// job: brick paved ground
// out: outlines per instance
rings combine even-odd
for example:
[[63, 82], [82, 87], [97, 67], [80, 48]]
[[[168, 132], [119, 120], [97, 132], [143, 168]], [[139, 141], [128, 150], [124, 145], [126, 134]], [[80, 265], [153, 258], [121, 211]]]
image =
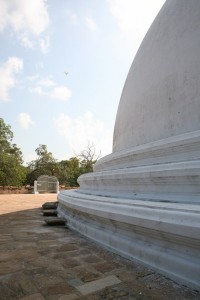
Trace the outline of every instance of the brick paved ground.
[[179, 285], [147, 268], [135, 262], [131, 262], [107, 251], [94, 243], [75, 233], [65, 227], [61, 226], [54, 227], [45, 225], [43, 216], [41, 212], [41, 205], [46, 202], [56, 200], [56, 194], [45, 194], [43, 195], [0, 195], [0, 300], [7, 300], [19, 299], [24, 300], [58, 300], [87, 299], [91, 300], [108, 299], [155, 299], [159, 300], [184, 299], [200, 299], [200, 293], [183, 286]]

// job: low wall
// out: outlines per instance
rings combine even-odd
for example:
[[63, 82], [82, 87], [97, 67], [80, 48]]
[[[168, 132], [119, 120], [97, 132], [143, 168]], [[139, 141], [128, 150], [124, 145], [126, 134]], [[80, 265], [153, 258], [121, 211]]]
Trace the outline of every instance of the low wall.
[[[32, 194], [34, 191], [34, 187], [32, 186], [24, 186], [20, 188], [18, 187], [12, 186], [6, 187], [0, 186], [0, 194]], [[77, 189], [77, 187], [68, 187], [60, 186], [58, 191], [67, 190]]]
[[0, 194], [31, 194], [33, 191], [33, 187], [29, 186], [30, 187], [26, 187], [24, 186], [20, 188], [21, 187], [16, 187], [12, 186], [6, 187], [0, 186]]

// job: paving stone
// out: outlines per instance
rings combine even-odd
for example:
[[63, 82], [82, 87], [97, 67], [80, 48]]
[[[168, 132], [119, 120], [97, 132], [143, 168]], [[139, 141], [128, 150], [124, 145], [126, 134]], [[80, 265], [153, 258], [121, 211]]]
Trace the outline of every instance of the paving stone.
[[121, 281], [115, 276], [111, 275], [98, 280], [87, 283], [81, 286], [76, 287], [79, 292], [83, 295], [87, 295], [103, 289], [107, 287], [108, 286], [119, 284]]
[[98, 271], [102, 273], [110, 272], [111, 271], [115, 269], [116, 267], [116, 265], [112, 263], [107, 262], [103, 262], [103, 263], [94, 264], [93, 267]]
[[[44, 218], [41, 214], [41, 206], [46, 200], [51, 201], [56, 200], [56, 195], [51, 194], [47, 195], [6, 195], [0, 196], [0, 253], [0, 300], [66, 300], [74, 299], [83, 300], [100, 300], [104, 299], [111, 300], [167, 300], [171, 299], [182, 300], [199, 300], [200, 296], [199, 292], [178, 284], [152, 271], [136, 262], [132, 262], [112, 253], [64, 226], [55, 226], [47, 227], [44, 223]], [[102, 285], [101, 289], [94, 290], [95, 282], [108, 275], [113, 276], [122, 282], [109, 286]], [[88, 284], [93, 287], [92, 293], [84, 295], [80, 295], [80, 291], [72, 284], [75, 279], [74, 285], [87, 287]]]
[[72, 279], [68, 281], [68, 284], [74, 287], [79, 286], [84, 284], [84, 282], [78, 278], [74, 278], [76, 279]]
[[67, 283], [61, 282], [63, 283], [61, 283], [54, 285], [48, 286], [50, 287], [46, 287], [42, 289], [41, 288], [41, 292], [45, 297], [49, 295], [49, 296], [52, 295], [59, 295], [72, 293], [74, 291], [74, 287], [73, 287]]
[[42, 268], [40, 269], [33, 270], [36, 272], [33, 275], [33, 280], [34, 282], [40, 290], [41, 289], [47, 287], [53, 286], [62, 282], [64, 280], [56, 274], [50, 274], [45, 270]]
[[67, 252], [59, 252], [58, 253], [57, 248], [55, 252], [56, 254], [53, 254], [53, 259], [57, 261], [62, 261], [63, 262], [65, 260], [70, 259], [70, 258]]
[[128, 282], [133, 282], [131, 281], [135, 280], [136, 276], [133, 269], [131, 272], [130, 270], [126, 270], [126, 272], [124, 272], [124, 269], [120, 269], [122, 270], [117, 270], [115, 273], [115, 274], [121, 281]]
[[102, 299], [106, 299], [108, 300], [112, 299], [129, 300], [131, 299], [134, 300], [138, 299], [138, 295], [134, 293], [123, 284], [121, 283], [116, 286], [112, 287], [107, 287], [102, 291], [100, 292], [100, 296]]
[[65, 268], [73, 268], [80, 265], [80, 262], [76, 261], [78, 260], [72, 259], [65, 259], [64, 261], [63, 259], [62, 266]]
[[90, 254], [90, 251], [89, 251], [85, 249], [80, 249], [79, 252], [80, 255], [84, 256]]
[[62, 267], [64, 266], [60, 266], [60, 269], [58, 270], [54, 269], [54, 273], [55, 271], [57, 275], [61, 278], [62, 278], [62, 281], [66, 282], [71, 279], [75, 278], [76, 276], [75, 272], [73, 270], [75, 269], [73, 268], [66, 269]]
[[52, 246], [52, 244], [55, 245], [57, 245], [57, 241], [56, 243], [55, 239], [46, 239], [38, 241], [37, 245], [38, 246], [36, 247], [45, 245], [45, 247], [49, 245], [50, 246]]
[[85, 266], [86, 267], [75, 267], [74, 270], [75, 274], [76, 272], [76, 277], [81, 279], [82, 281], [86, 283], [87, 282], [93, 281], [99, 278], [100, 278], [100, 274], [96, 272], [97, 273], [93, 272], [92, 272], [90, 268]]
[[99, 257], [95, 255], [88, 255], [86, 258], [85, 256], [83, 260], [88, 263], [96, 263], [101, 261], [101, 259], [99, 259]]
[[99, 278], [101, 276], [99, 274], [91, 273], [87, 272], [82, 278], [83, 282], [85, 283], [93, 281]]
[[72, 258], [70, 257], [74, 258], [78, 258], [76, 257], [80, 258], [80, 251], [78, 250], [72, 250], [74, 251], [60, 252], [60, 254], [64, 256], [64, 253], [68, 258]]
[[[63, 236], [65, 237], [61, 237], [57, 240], [62, 243], [67, 243], [71, 242], [71, 238], [67, 236]], [[67, 231], [67, 228], [66, 229]]]
[[36, 242], [27, 241], [27, 240], [18, 239], [15, 245], [17, 246], [15, 247], [17, 250], [18, 251], [23, 250], [23, 251], [29, 248], [30, 249], [37, 248], [37, 246]]
[[0, 258], [0, 262], [7, 261], [12, 261], [10, 260], [15, 259], [16, 255], [16, 252], [14, 251], [1, 251]]
[[8, 274], [16, 272], [19, 272], [21, 270], [22, 266], [20, 262], [12, 260], [12, 262], [10, 261], [6, 261], [0, 262], [0, 275]]
[[37, 294], [33, 294], [19, 299], [22, 300], [47, 300], [39, 293], [35, 293]]
[[79, 297], [75, 294], [72, 294], [68, 295], [63, 295], [58, 298], [58, 300], [74, 300], [78, 298]]
[[11, 277], [13, 281], [17, 281], [17, 282], [20, 286], [24, 293], [25, 294], [32, 294], [37, 293], [37, 287], [34, 283], [32, 279], [32, 278], [31, 274], [27, 274], [24, 270], [24, 272], [16, 273], [11, 276], [13, 277]]
[[56, 250], [60, 252], [70, 251], [77, 250], [78, 249], [78, 245], [75, 243], [69, 243], [64, 245], [63, 245], [58, 249]]
[[0, 284], [0, 299], [3, 300], [13, 300], [18, 299], [25, 296], [25, 294], [21, 287], [17, 281], [18, 280], [14, 280], [12, 281], [6, 282], [6, 280], [3, 281], [5, 282], [1, 281]]
[[33, 267], [47, 268], [50, 266], [48, 265], [54, 264], [54, 260], [52, 260], [47, 257], [39, 256], [41, 257], [37, 257], [37, 258], [30, 261], [30, 265]]

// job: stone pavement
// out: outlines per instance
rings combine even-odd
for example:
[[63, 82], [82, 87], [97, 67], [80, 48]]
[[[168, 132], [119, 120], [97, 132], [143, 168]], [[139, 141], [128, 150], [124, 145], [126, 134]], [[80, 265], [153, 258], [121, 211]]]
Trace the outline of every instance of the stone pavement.
[[132, 262], [110, 252], [91, 241], [85, 238], [63, 226], [47, 226], [44, 221], [44, 217], [41, 212], [41, 207], [43, 203], [50, 201], [56, 201], [56, 194], [44, 194], [42, 195], [0, 195], [0, 300], [13, 300], [17, 299], [24, 300], [70, 300], [77, 299], [82, 300], [87, 299], [91, 300], [110, 299], [121, 300], [132, 299], [154, 299], [158, 300], [185, 299], [200, 299], [200, 293], [178, 284], [160, 275], [154, 271], [143, 266], [136, 262]]

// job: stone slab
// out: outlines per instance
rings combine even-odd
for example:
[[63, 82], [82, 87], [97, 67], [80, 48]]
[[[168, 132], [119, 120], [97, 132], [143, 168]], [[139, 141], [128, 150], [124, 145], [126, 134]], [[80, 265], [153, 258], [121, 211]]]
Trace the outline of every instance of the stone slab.
[[81, 286], [78, 286], [76, 287], [79, 292], [83, 295], [88, 295], [88, 294], [96, 292], [105, 288], [109, 286], [115, 285], [121, 283], [121, 281], [115, 276], [111, 275], [104, 278], [93, 281], [94, 282], [87, 283]]
[[82, 280], [78, 278], [74, 278], [76, 279], [72, 279], [68, 281], [68, 285], [69, 284], [74, 287], [80, 286], [84, 284]]

